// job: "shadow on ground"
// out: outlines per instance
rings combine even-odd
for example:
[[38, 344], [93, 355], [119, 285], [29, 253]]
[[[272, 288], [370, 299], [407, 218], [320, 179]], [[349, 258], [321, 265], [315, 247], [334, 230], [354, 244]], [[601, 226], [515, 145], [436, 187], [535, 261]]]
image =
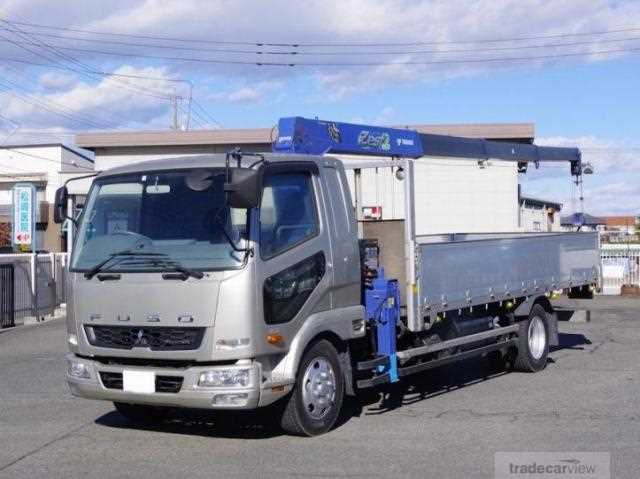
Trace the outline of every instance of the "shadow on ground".
[[559, 333], [559, 346], [552, 346], [550, 349], [551, 352], [564, 349], [580, 350], [584, 350], [583, 346], [587, 345], [591, 345], [592, 343], [587, 337], [582, 334], [564, 333]]
[[114, 410], [96, 419], [96, 424], [107, 427], [161, 432], [194, 436], [230, 438], [241, 439], [263, 439], [278, 436], [283, 434], [274, 422], [268, 411], [230, 412], [215, 412], [204, 410], [180, 410], [173, 411], [169, 419], [146, 423], [135, 423], [129, 420]]
[[[453, 391], [511, 373], [511, 371], [486, 358], [476, 358], [416, 374], [395, 384], [361, 392], [355, 397], [346, 397], [342, 416], [335, 428], [340, 427], [354, 417], [379, 415]], [[138, 424], [130, 421], [114, 410], [98, 418], [95, 422], [105, 427], [134, 429], [190, 435], [242, 439], [264, 439], [278, 436], [283, 434], [274, 420], [278, 416], [272, 407], [257, 411], [237, 412], [215, 412], [204, 410], [176, 410], [169, 419], [154, 423]], [[565, 349], [584, 350], [583, 346], [592, 344], [590, 340], [582, 334], [559, 333], [559, 345], [551, 348], [551, 352]], [[553, 363], [553, 359], [549, 357], [548, 362]]]

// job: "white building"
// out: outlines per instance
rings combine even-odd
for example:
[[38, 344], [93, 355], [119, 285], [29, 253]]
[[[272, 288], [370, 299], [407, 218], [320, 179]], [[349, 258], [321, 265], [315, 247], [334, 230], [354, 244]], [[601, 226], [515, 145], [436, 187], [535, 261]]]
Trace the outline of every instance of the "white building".
[[[519, 225], [518, 182], [517, 166], [513, 163], [496, 161], [477, 162], [472, 160], [426, 157], [416, 165], [416, 186], [418, 202], [416, 216], [417, 234], [430, 234], [460, 232], [510, 232], [523, 230]], [[273, 132], [269, 129], [221, 130], [92, 133], [76, 135], [76, 145], [95, 152], [95, 170], [103, 170], [122, 165], [162, 157], [226, 152], [237, 146], [244, 151], [262, 152], [270, 151]], [[390, 167], [384, 167], [377, 170], [363, 170], [363, 214], [370, 219], [401, 220], [404, 215], [403, 189]], [[407, 127], [420, 132], [526, 143], [533, 143], [534, 129], [533, 124], [476, 124], [472, 125], [420, 125]], [[361, 156], [331, 155], [336, 157], [366, 159]]]
[[11, 245], [12, 209], [12, 188], [17, 183], [27, 183], [35, 185], [37, 198], [36, 219], [36, 248], [41, 250], [60, 251], [65, 249], [65, 240], [60, 227], [53, 223], [53, 205], [56, 189], [71, 177], [93, 173], [93, 160], [90, 154], [59, 143], [34, 145], [0, 145], [0, 222], [2, 229], [1, 247], [6, 247]]
[[561, 223], [560, 214], [562, 207], [561, 203], [530, 197], [520, 196], [519, 219], [520, 230], [532, 232], [542, 232], [563, 231]]

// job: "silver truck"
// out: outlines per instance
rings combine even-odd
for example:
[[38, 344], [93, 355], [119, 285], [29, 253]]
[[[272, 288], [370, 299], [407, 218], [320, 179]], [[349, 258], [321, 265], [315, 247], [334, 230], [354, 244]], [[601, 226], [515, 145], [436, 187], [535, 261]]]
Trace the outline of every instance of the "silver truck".
[[[558, 342], [557, 321], [548, 295], [562, 289], [574, 295], [589, 296], [599, 283], [598, 233], [468, 234], [425, 236], [415, 235], [415, 203], [414, 164], [425, 159], [403, 158], [348, 163], [326, 155], [273, 153], [194, 156], [136, 163], [97, 174], [79, 219], [74, 219], [77, 228], [68, 277], [67, 330], [69, 347], [67, 381], [74, 396], [113, 401], [117, 410], [135, 422], [162, 419], [177, 407], [218, 410], [272, 408], [285, 432], [314, 436], [330, 430], [338, 418], [345, 395], [355, 395], [359, 389], [400, 381], [403, 376], [467, 358], [488, 356], [525, 372], [544, 369], [550, 345]], [[403, 221], [362, 221], [360, 171], [386, 161], [402, 170], [406, 214]], [[58, 222], [67, 218], [67, 186], [57, 191], [55, 215]], [[347, 180], [346, 168], [354, 169], [355, 189], [353, 196]]]

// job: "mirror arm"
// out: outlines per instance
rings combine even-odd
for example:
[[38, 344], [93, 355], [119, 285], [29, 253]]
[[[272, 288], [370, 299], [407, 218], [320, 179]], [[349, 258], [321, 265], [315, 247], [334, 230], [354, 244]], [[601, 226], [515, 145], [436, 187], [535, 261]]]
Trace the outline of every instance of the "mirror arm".
[[[73, 181], [89, 178], [97, 176], [99, 173], [97, 172], [95, 173], [94, 173], [77, 177], [70, 178], [64, 182], [63, 186], [66, 188], [69, 183]], [[67, 215], [65, 209], [65, 213], [64, 215], [65, 219], [67, 219], [71, 221], [76, 228], [78, 227], [78, 223], [77, 219]]]

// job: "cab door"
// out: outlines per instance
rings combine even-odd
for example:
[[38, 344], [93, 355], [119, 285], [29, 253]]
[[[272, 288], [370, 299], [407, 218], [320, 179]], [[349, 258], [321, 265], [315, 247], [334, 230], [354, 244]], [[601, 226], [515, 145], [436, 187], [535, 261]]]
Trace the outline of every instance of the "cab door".
[[332, 309], [331, 301], [333, 278], [330, 234], [323, 213], [327, 208], [321, 186], [320, 170], [314, 162], [279, 162], [268, 167], [265, 173], [259, 216], [258, 240], [260, 261], [256, 263], [258, 286], [262, 300], [258, 308], [262, 310], [264, 332], [277, 331], [284, 339], [284, 343], [277, 345], [276, 349], [286, 348], [308, 315]]

